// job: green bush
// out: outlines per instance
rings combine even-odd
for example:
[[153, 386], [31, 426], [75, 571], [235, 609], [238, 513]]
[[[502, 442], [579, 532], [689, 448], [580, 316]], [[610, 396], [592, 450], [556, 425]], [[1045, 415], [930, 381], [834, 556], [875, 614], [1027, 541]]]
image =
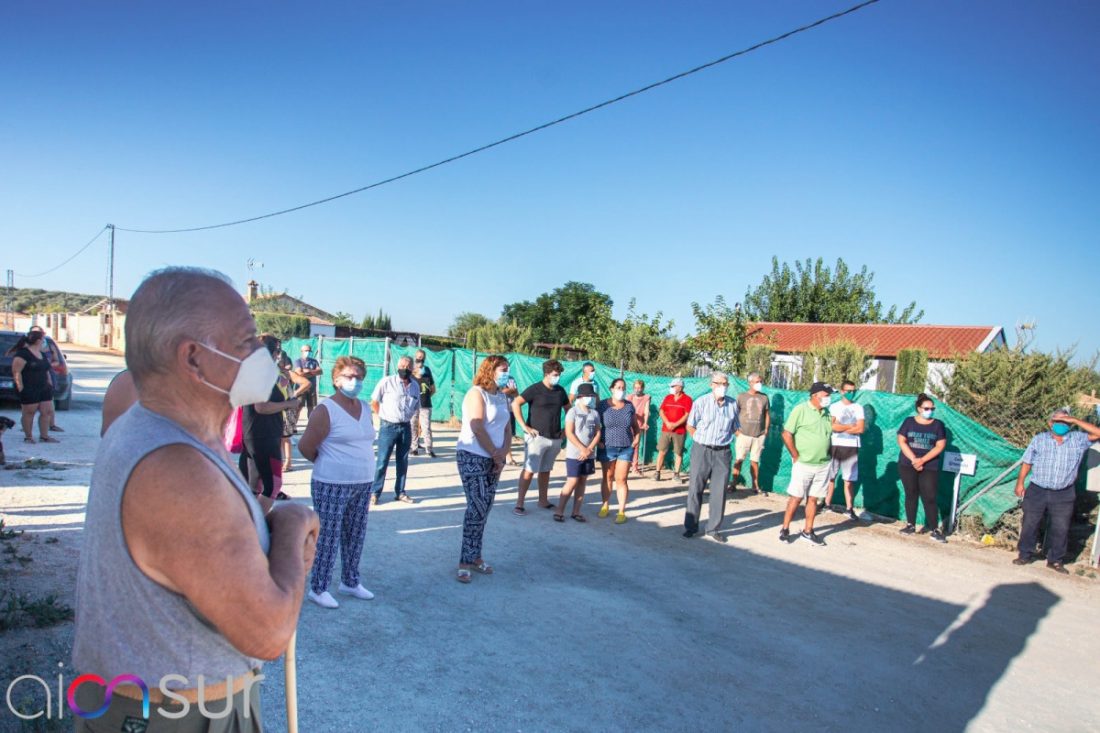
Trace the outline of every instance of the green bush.
[[766, 385], [770, 384], [772, 373], [771, 367], [774, 351], [770, 346], [762, 344], [756, 344], [748, 347], [746, 354], [745, 376], [751, 373], [758, 373], [761, 377], [762, 382]]
[[831, 343], [817, 344], [803, 355], [803, 365], [801, 373], [795, 380], [791, 388], [801, 390], [808, 389], [813, 382], [820, 381], [838, 387], [846, 378], [858, 384], [864, 381], [872, 359], [870, 354], [851, 341], [840, 340]]
[[896, 393], [917, 394], [923, 392], [927, 383], [928, 361], [928, 354], [926, 350], [920, 349], [903, 349], [898, 352], [896, 370]]
[[259, 312], [253, 314], [259, 333], [271, 333], [281, 339], [286, 340], [292, 338], [310, 338], [310, 322], [308, 317], [296, 315]]

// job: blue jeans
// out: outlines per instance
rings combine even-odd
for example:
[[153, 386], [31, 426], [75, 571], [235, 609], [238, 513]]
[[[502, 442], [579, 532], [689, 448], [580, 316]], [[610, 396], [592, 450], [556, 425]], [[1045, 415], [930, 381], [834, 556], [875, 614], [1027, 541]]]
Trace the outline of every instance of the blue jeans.
[[411, 427], [409, 423], [393, 423], [382, 420], [377, 441], [377, 469], [373, 484], [373, 493], [377, 496], [381, 495], [391, 454], [396, 450], [396, 462], [395, 497], [401, 497], [405, 492], [405, 486], [408, 463], [408, 458], [411, 442]]

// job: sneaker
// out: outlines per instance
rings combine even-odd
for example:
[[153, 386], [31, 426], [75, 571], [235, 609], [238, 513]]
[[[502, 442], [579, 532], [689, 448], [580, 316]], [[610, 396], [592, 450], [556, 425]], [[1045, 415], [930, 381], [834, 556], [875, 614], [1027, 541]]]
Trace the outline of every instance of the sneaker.
[[419, 456], [420, 454], [420, 449], [418, 448], [411, 452], [411, 455], [415, 456]]
[[359, 599], [366, 600], [371, 600], [375, 597], [374, 594], [365, 588], [360, 584], [355, 587], [351, 587], [344, 584], [340, 583], [337, 591], [342, 594], [352, 596]]
[[1065, 567], [1062, 562], [1054, 563], [1048, 561], [1046, 565], [1048, 569], [1050, 569], [1060, 574], [1067, 575], [1070, 573]]
[[659, 482], [660, 481], [662, 481], [661, 471], [657, 471], [655, 475], [655, 480]]
[[406, 494], [402, 493], [396, 500], [397, 501], [409, 504], [416, 504], [415, 500], [410, 497]]
[[908, 523], [904, 528], [900, 530], [900, 534], [910, 535], [915, 534], [916, 530], [914, 525]]
[[934, 541], [939, 543], [946, 544], [947, 541], [943, 534], [937, 529], [933, 529], [930, 534], [930, 538]]
[[809, 542], [815, 546], [825, 546], [825, 542], [813, 532], [808, 532], [804, 531], [800, 533], [799, 538]]
[[855, 513], [853, 509], [848, 509], [843, 513], [849, 520], [854, 521], [859, 521], [859, 517]]
[[779, 540], [783, 542], [790, 542], [790, 534], [789, 529], [785, 528], [781, 528], [779, 535]]
[[327, 590], [319, 594], [309, 590], [308, 599], [321, 607], [329, 609], [335, 609], [339, 607], [339, 604]]
[[708, 540], [722, 544], [726, 544], [728, 541], [726, 537], [722, 535], [715, 533], [708, 532], [703, 536]]
[[696, 532], [691, 530], [685, 530], [682, 535], [683, 538], [690, 539], [695, 537]]
[[935, 528], [927, 526], [923, 526], [917, 533], [922, 535], [931, 533], [931, 532], [935, 531]]
[[683, 482], [682, 481], [681, 475], [679, 472], [675, 472], [677, 473], [674, 473], [674, 480]]
[[435, 459], [433, 458], [437, 458], [437, 455], [431, 450], [429, 450], [428, 453], [429, 457]]

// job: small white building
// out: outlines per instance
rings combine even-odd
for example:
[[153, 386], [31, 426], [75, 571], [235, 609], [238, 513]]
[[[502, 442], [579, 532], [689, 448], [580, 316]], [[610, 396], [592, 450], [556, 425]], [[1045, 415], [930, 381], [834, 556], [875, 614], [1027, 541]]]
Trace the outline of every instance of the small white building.
[[928, 353], [926, 387], [935, 390], [954, 369], [953, 360], [968, 353], [981, 353], [1006, 345], [1004, 330], [998, 326], [948, 326], [917, 324], [904, 325], [888, 324], [836, 324], [761, 322], [748, 325], [748, 345], [767, 345], [773, 349], [771, 385], [784, 389], [803, 369], [803, 355], [817, 346], [842, 341], [852, 342], [872, 355], [872, 360], [866, 374], [859, 376], [861, 390], [896, 391], [898, 352], [916, 348]]

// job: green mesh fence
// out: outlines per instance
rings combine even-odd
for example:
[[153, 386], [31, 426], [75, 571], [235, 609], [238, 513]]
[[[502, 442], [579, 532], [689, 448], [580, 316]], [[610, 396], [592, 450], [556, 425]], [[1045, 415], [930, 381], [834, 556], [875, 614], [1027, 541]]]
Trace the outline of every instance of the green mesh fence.
[[[856, 401], [865, 408], [866, 426], [861, 442], [856, 505], [882, 516], [904, 518], [904, 502], [897, 470], [898, 450], [896, 432], [905, 418], [915, 413], [912, 396], [869, 391], [858, 393]], [[948, 435], [947, 450], [978, 455], [976, 475], [962, 477], [959, 504], [1014, 464], [1023, 452], [987, 428], [941, 403], [936, 416], [945, 423]], [[462, 400], [471, 386], [475, 370], [486, 355], [466, 349], [425, 350], [427, 365], [432, 369], [438, 388], [433, 400], [433, 419], [439, 422], [461, 417]], [[389, 347], [389, 370], [384, 366], [387, 351], [385, 339], [310, 339], [325, 372], [318, 387], [322, 397], [333, 392], [329, 375], [336, 358], [349, 353], [364, 359], [369, 368], [363, 391], [367, 394], [386, 373], [394, 374], [399, 357], [416, 353], [416, 347]], [[765, 389], [771, 403], [772, 420], [760, 464], [762, 487], [784, 494], [790, 477], [791, 461], [781, 439], [782, 425], [790, 410], [809, 397], [806, 393], [787, 390]], [[650, 427], [642, 442], [644, 462], [654, 461], [660, 428], [659, 408], [673, 378], [628, 372], [622, 374], [631, 390], [635, 378], [644, 381], [652, 402]], [[966, 513], [979, 515], [987, 527], [1019, 503], [1013, 492], [1015, 473], [1009, 474], [971, 506]], [[542, 379], [542, 358], [519, 354], [505, 354], [520, 391]], [[950, 512], [954, 474], [940, 471], [939, 503], [942, 516]], [[596, 379], [605, 398], [611, 381], [621, 375], [619, 369], [596, 362]], [[694, 399], [709, 395], [709, 378], [685, 378], [685, 392]], [[567, 390], [581, 372], [584, 361], [562, 361], [564, 369], [560, 384]], [[745, 379], [731, 377], [730, 394], [736, 394], [748, 389]], [[283, 346], [294, 359], [304, 340], [292, 339]], [[690, 451], [685, 451], [685, 470], [690, 464]], [[918, 521], [923, 521], [923, 508], [918, 510]]]

